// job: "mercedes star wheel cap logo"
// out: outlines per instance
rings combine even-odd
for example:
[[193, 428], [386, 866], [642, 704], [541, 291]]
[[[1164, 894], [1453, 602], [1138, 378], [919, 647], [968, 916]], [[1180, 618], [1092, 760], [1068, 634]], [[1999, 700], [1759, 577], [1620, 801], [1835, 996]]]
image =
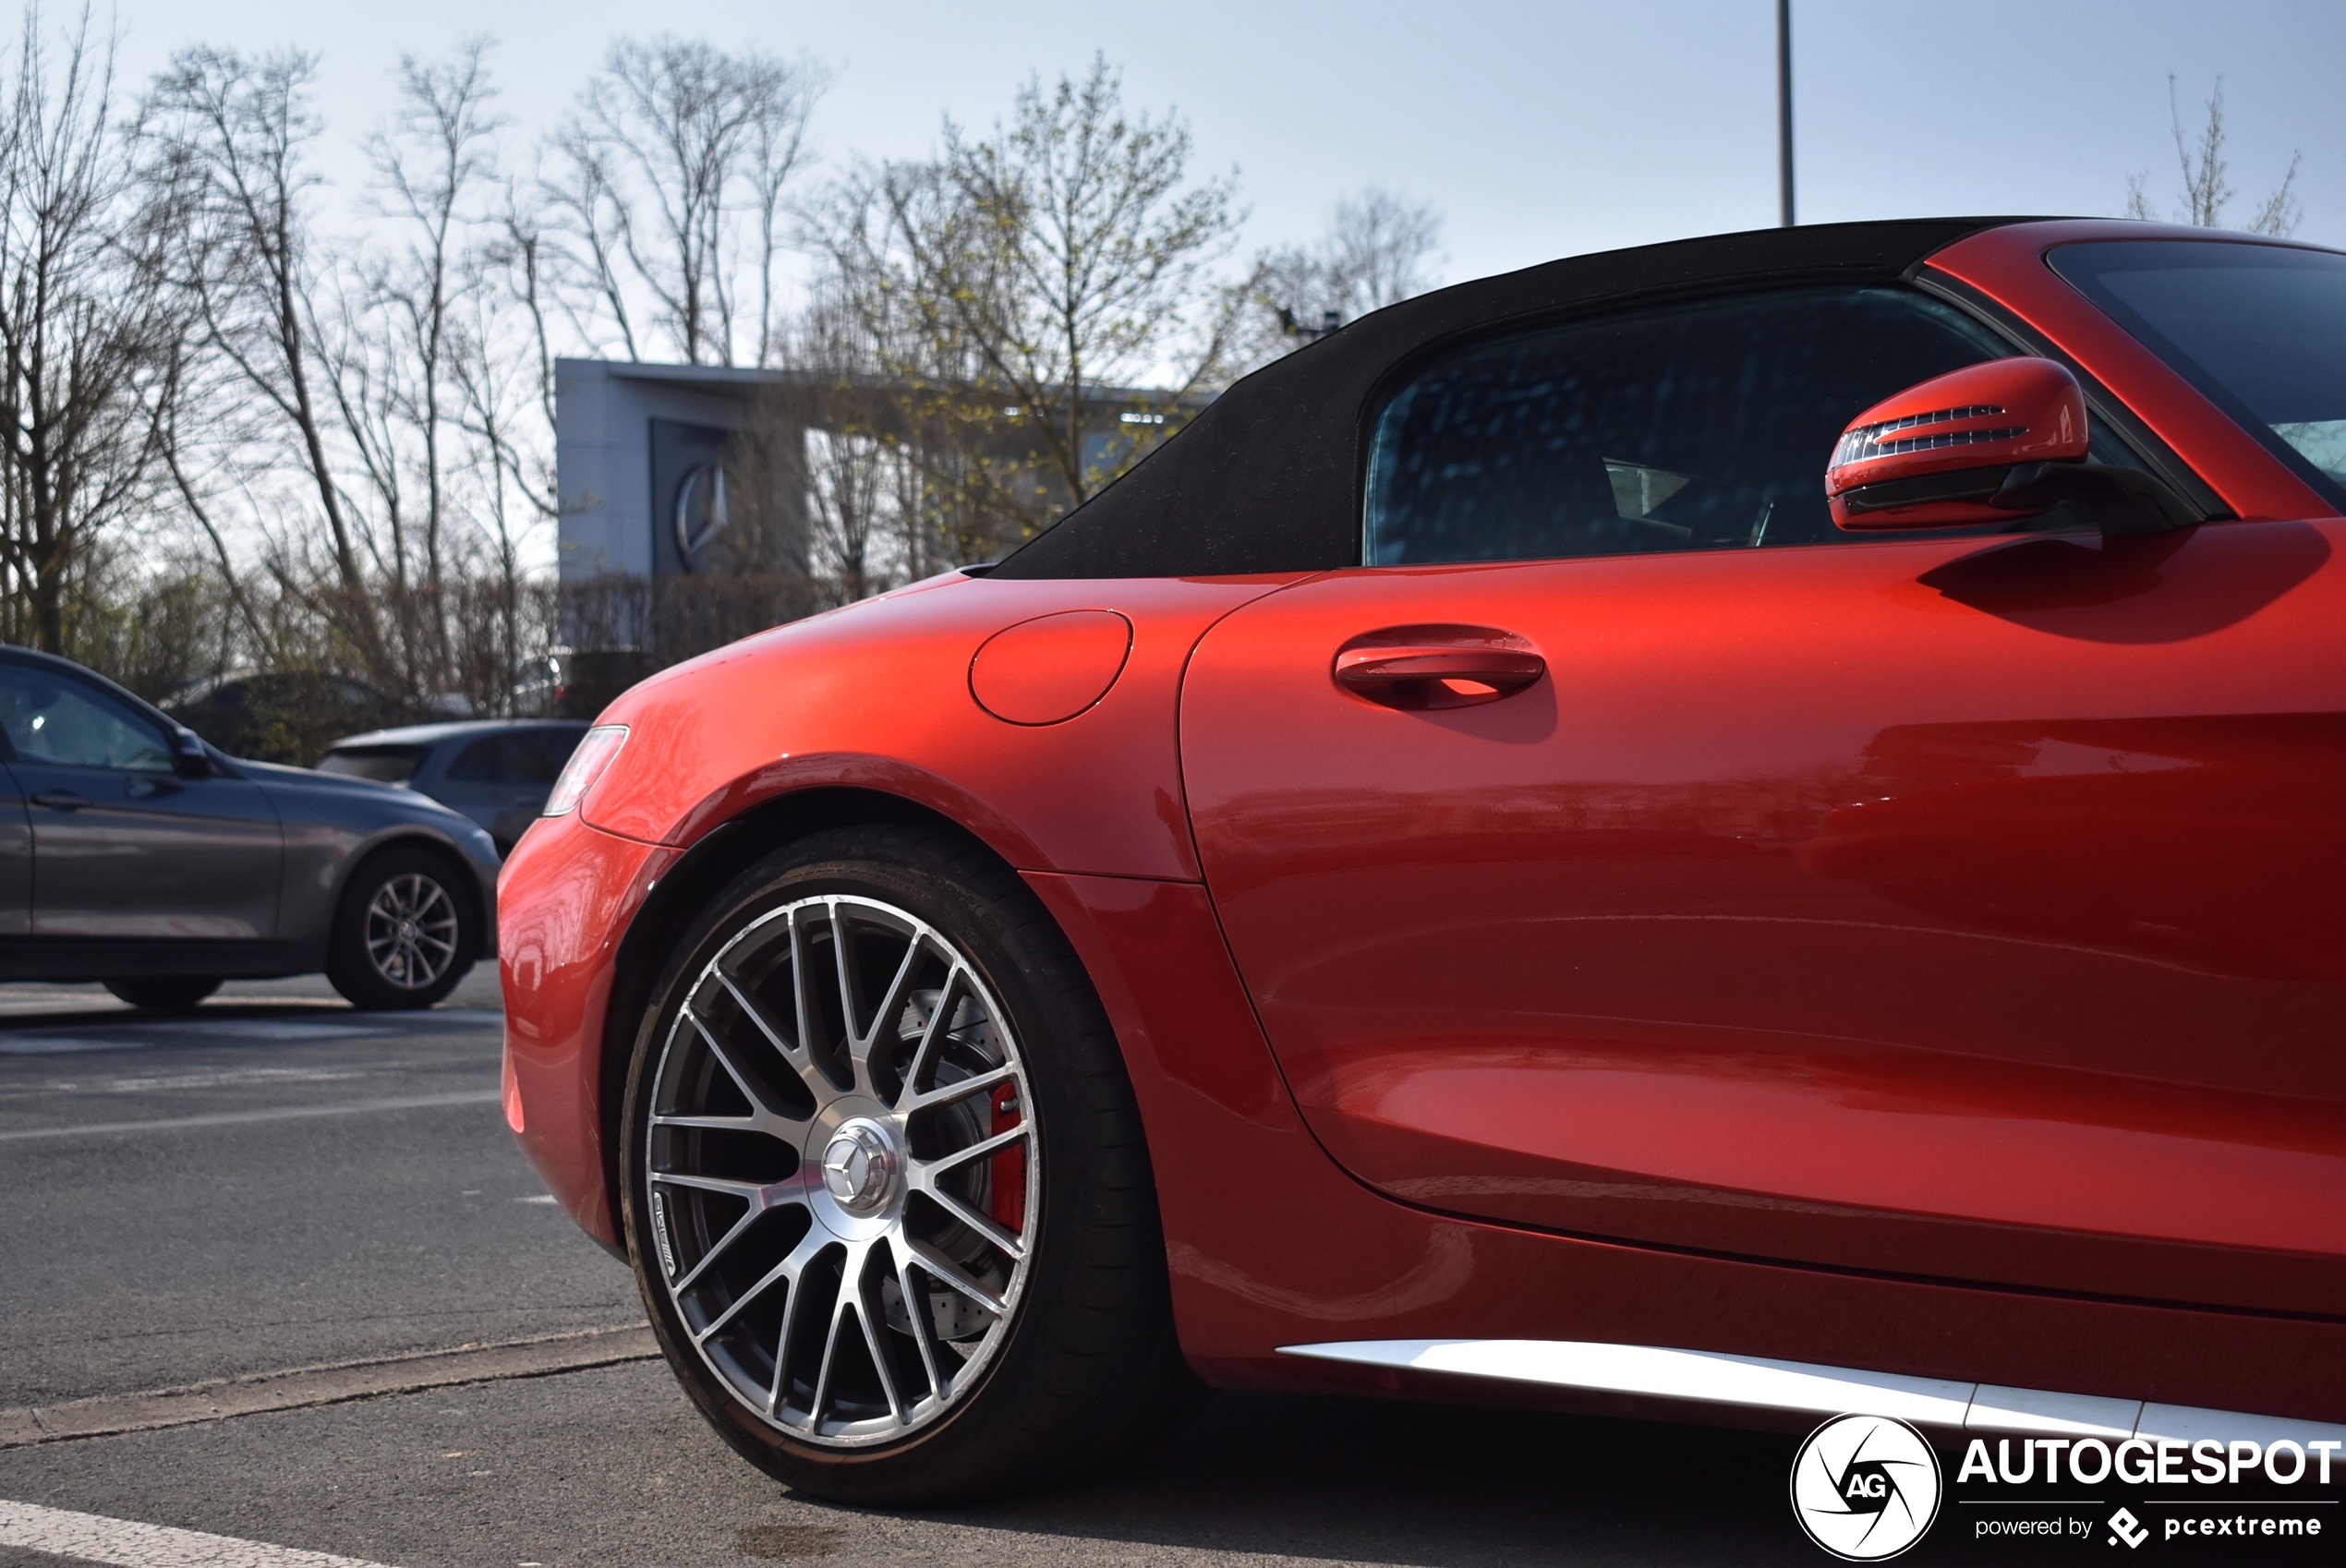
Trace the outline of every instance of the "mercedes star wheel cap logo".
[[833, 1141], [827, 1152], [824, 1163], [828, 1185], [833, 1195], [843, 1201], [851, 1201], [860, 1196], [869, 1177], [870, 1157], [860, 1143], [852, 1137], [841, 1137]]
[[1905, 1422], [1886, 1417], [1850, 1414], [1826, 1422], [1808, 1437], [1796, 1458], [1791, 1479], [1793, 1509], [1802, 1528], [1820, 1549], [1844, 1561], [1875, 1562], [1896, 1556], [1920, 1539], [1935, 1519], [1941, 1502], [1941, 1475], [1936, 1456], [1919, 1432]]
[[824, 1184], [830, 1196], [850, 1212], [868, 1212], [884, 1204], [890, 1192], [895, 1165], [893, 1146], [885, 1132], [869, 1121], [856, 1120], [840, 1127], [825, 1148], [821, 1162]]

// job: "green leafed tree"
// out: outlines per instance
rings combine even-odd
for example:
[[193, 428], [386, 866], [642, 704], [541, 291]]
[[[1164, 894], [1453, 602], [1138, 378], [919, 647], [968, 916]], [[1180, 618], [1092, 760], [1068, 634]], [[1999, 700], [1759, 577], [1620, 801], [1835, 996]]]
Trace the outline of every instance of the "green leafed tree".
[[1192, 139], [1182, 119], [1128, 111], [1119, 73], [1097, 57], [1085, 74], [1022, 87], [1008, 116], [982, 134], [947, 120], [934, 159], [859, 168], [836, 186], [813, 226], [830, 264], [829, 286], [861, 338], [851, 362], [897, 392], [888, 416], [866, 434], [916, 454], [930, 529], [950, 537], [963, 559], [1015, 542], [1090, 497], [1136, 462], [1226, 377], [1252, 279], [1227, 275], [1240, 221], [1235, 175], [1191, 178]]

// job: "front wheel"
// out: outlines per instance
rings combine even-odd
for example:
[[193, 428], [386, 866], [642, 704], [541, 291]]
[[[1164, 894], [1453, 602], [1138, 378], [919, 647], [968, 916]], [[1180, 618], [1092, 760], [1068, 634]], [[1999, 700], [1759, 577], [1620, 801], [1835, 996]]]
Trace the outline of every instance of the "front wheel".
[[689, 932], [661, 981], [637, 1041], [624, 1104], [623, 1210], [636, 1274], [668, 1360], [701, 1410], [738, 1452], [798, 1490], [859, 1503], [925, 1504], [1070, 1478], [1109, 1456], [1194, 1388], [1174, 1342], [1162, 1244], [1145, 1146], [1120, 1055], [1085, 976], [1051, 919], [1015, 875], [979, 848], [940, 828], [840, 829], [805, 839], [746, 871]]
[[337, 991], [357, 1008], [377, 1010], [429, 1007], [444, 998], [470, 969], [480, 939], [477, 915], [453, 866], [443, 857], [426, 850], [395, 848], [374, 853], [357, 868], [345, 889], [329, 939], [327, 976]]

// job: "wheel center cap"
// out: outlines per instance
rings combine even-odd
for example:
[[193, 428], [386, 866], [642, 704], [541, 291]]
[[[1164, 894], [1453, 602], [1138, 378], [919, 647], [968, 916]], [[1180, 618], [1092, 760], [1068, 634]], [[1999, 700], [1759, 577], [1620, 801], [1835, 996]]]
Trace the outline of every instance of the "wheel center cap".
[[843, 1210], [855, 1214], [869, 1214], [884, 1207], [893, 1195], [899, 1163], [893, 1141], [884, 1128], [869, 1120], [859, 1118], [842, 1124], [833, 1135], [822, 1156], [821, 1166], [826, 1188]]

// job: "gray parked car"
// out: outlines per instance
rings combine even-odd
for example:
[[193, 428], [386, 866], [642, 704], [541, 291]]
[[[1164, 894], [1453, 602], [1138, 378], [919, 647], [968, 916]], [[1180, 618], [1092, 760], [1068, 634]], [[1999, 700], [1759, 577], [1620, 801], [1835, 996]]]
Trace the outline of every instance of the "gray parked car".
[[351, 1003], [368, 1008], [424, 1007], [444, 997], [477, 959], [493, 956], [497, 852], [488, 832], [466, 817], [414, 792], [360, 779], [231, 758], [127, 691], [63, 658], [1, 645], [0, 649], [0, 980], [97, 980], [134, 1006], [192, 1007], [225, 980], [322, 971]]
[[460, 812], [489, 830], [502, 856], [540, 814], [559, 773], [589, 726], [581, 720], [488, 720], [429, 724], [373, 731], [335, 741], [318, 763], [320, 771], [404, 786]]

